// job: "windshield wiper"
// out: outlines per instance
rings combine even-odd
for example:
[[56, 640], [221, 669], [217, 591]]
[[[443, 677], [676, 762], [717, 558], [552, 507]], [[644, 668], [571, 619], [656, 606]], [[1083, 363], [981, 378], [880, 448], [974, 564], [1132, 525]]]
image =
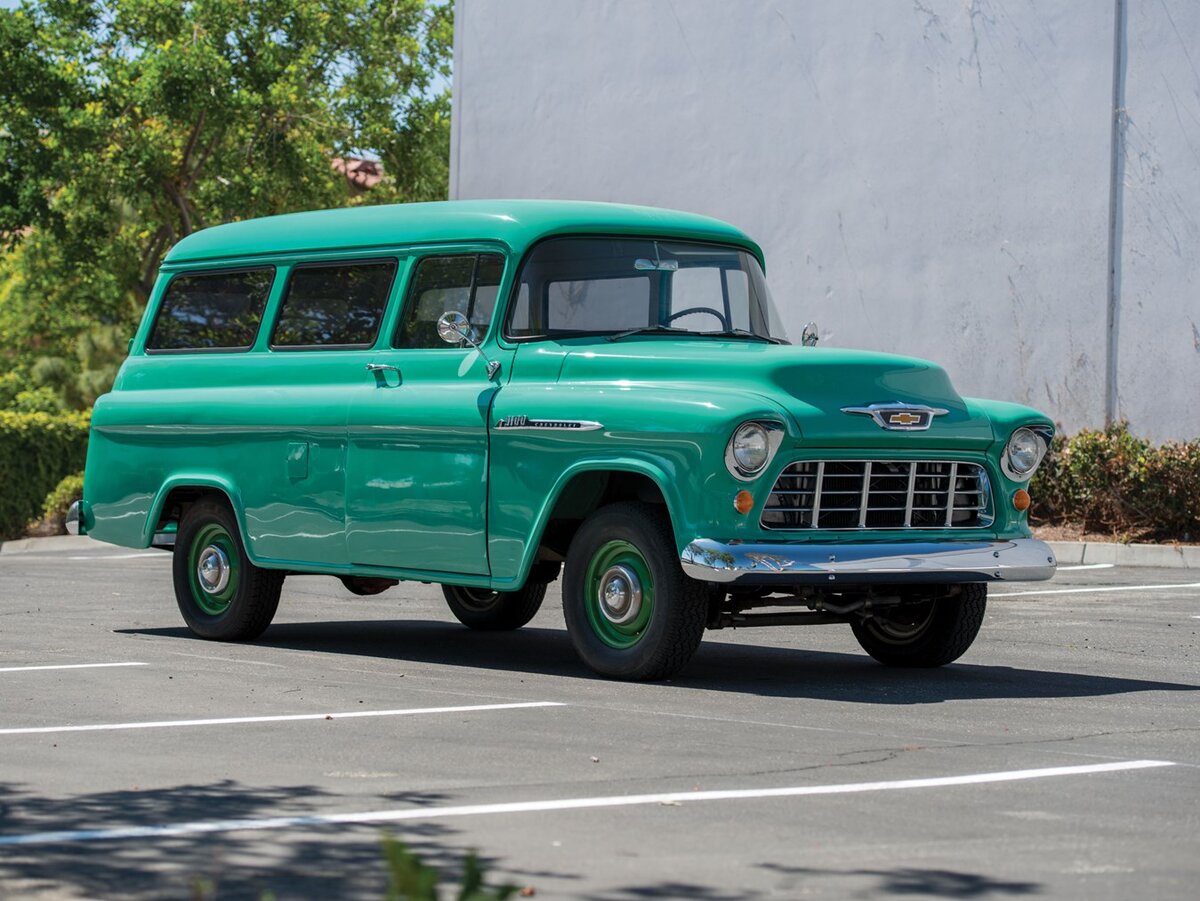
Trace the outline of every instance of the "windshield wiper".
[[761, 335], [742, 329], [734, 329], [722, 331], [713, 331], [698, 333], [707, 337], [734, 338], [741, 338], [755, 340], [775, 344], [789, 344], [785, 339]]
[[613, 334], [607, 336], [607, 341], [615, 341], [627, 337], [642, 334], [671, 333], [674, 334], [698, 334], [687, 329], [659, 324], [635, 328]]

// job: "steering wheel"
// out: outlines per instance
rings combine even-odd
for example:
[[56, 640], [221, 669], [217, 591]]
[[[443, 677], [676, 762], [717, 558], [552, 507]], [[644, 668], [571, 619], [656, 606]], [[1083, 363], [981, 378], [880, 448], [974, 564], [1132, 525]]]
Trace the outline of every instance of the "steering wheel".
[[708, 314], [715, 317], [720, 321], [723, 331], [728, 331], [729, 327], [728, 323], [722, 313], [709, 307], [691, 307], [674, 312], [670, 314], [662, 320], [664, 325], [672, 322], [676, 319], [687, 315], [697, 313]]

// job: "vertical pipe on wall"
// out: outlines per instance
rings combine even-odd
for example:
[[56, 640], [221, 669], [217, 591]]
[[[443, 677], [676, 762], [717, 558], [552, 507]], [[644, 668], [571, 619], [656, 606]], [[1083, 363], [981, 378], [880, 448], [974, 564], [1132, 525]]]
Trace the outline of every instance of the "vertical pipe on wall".
[[1114, 27], [1110, 163], [1106, 337], [1105, 424], [1112, 424], [1119, 416], [1118, 368], [1121, 267], [1125, 158], [1125, 137], [1126, 123], [1125, 94], [1127, 44], [1126, 37], [1127, 27], [1126, 0], [1115, 0]]
[[462, 105], [463, 80], [462, 75], [462, 30], [466, 15], [466, 0], [457, 0], [453, 9], [453, 34], [451, 80], [451, 107], [448, 199], [454, 200], [459, 198], [459, 163], [461, 147]]

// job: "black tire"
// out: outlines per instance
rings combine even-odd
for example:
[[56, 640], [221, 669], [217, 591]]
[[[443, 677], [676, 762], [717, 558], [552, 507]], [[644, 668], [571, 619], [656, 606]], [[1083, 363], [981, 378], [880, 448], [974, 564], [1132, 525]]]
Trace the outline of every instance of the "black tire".
[[889, 618], [875, 617], [852, 623], [853, 632], [863, 649], [882, 664], [899, 667], [926, 668], [942, 666], [957, 660], [973, 644], [985, 616], [987, 585], [983, 583], [965, 584], [960, 595], [904, 605], [890, 611]]
[[[646, 504], [618, 503], [598, 510], [585, 520], [570, 544], [563, 579], [564, 612], [570, 639], [581, 659], [600, 675], [627, 680], [659, 680], [678, 672], [693, 656], [702, 638], [707, 618], [708, 592], [705, 586], [683, 574], [669, 519], [660, 508]], [[639, 603], [632, 602], [635, 592], [619, 590], [631, 587], [631, 573], [642, 593]], [[615, 619], [635, 614], [628, 622], [617, 623]], [[618, 590], [606, 595], [605, 587], [611, 585]], [[616, 574], [616, 583], [608, 574]]]
[[542, 604], [546, 591], [546, 584], [542, 582], [529, 582], [522, 588], [516, 591], [502, 592], [442, 584], [442, 591], [451, 611], [460, 623], [472, 629], [484, 631], [499, 631], [516, 629], [525, 625], [536, 615]]
[[[173, 563], [173, 579], [178, 606], [189, 629], [200, 638], [227, 641], [242, 641], [257, 638], [270, 624], [278, 606], [284, 576], [282, 572], [258, 568], [248, 560], [234, 515], [226, 503], [209, 498], [195, 502], [183, 516], [176, 538]], [[199, 573], [199, 566], [207, 551], [209, 560], [219, 560], [223, 553], [226, 562], [227, 582], [218, 590], [204, 590], [205, 578], [217, 577], [223, 566], [219, 562], [208, 570], [208, 577]]]

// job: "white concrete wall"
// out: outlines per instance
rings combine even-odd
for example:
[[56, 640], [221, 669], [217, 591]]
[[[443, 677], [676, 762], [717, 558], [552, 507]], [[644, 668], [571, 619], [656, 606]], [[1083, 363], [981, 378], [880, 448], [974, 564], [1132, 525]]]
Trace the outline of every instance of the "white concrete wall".
[[[668, 206], [718, 216], [744, 228], [764, 245], [772, 288], [792, 335], [816, 318], [826, 344], [912, 353], [945, 364], [961, 393], [1018, 400], [1045, 409], [1068, 430], [1104, 424], [1115, 1], [865, 0], [457, 0], [451, 197], [579, 198]], [[1157, 439], [1200, 435], [1200, 331], [1194, 292], [1200, 183], [1199, 131], [1200, 5], [1183, 0], [1129, 0], [1127, 101], [1129, 122], [1120, 270], [1119, 411], [1141, 432]], [[1168, 405], [1157, 361], [1167, 361], [1188, 395]]]
[[1120, 296], [1118, 364], [1119, 414], [1156, 437], [1195, 437], [1200, 434], [1200, 5], [1193, 0], [1134, 1], [1129, 4], [1127, 28], [1128, 65], [1126, 75], [1123, 169], [1124, 194], [1118, 210], [1122, 244], [1119, 272]]

